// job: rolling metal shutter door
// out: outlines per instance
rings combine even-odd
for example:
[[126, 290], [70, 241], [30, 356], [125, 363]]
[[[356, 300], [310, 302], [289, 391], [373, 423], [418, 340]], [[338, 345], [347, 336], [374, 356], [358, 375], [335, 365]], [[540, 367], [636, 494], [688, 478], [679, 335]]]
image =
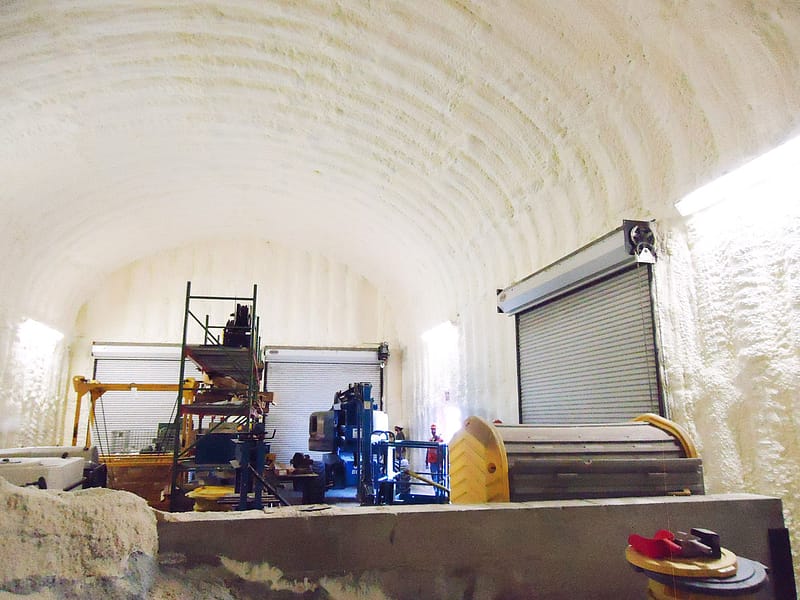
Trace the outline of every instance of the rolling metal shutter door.
[[639, 265], [518, 315], [517, 326], [521, 423], [527, 424], [580, 424], [618, 422], [627, 420], [646, 412], [660, 413], [660, 396], [653, 325], [649, 267]]
[[267, 362], [266, 389], [275, 393], [277, 405], [271, 407], [266, 424], [268, 436], [275, 429], [275, 436], [270, 442], [270, 452], [276, 453], [276, 462], [288, 463], [295, 452], [307, 454], [316, 460], [320, 460], [324, 453], [308, 451], [309, 421], [312, 412], [330, 410], [336, 392], [347, 389], [350, 383], [367, 382], [372, 383], [372, 398], [378, 400], [381, 395], [381, 370], [377, 363], [368, 364], [290, 363]]
[[[170, 423], [174, 421], [177, 392], [108, 391], [96, 402], [96, 425], [92, 435], [93, 443], [97, 445], [102, 453], [135, 453], [152, 444], [157, 435], [159, 423]], [[180, 372], [180, 359], [117, 358], [111, 359], [97, 357], [95, 361], [95, 379], [102, 383], [159, 383], [178, 384]], [[202, 375], [193, 362], [187, 360], [185, 366], [185, 377], [202, 379]]]

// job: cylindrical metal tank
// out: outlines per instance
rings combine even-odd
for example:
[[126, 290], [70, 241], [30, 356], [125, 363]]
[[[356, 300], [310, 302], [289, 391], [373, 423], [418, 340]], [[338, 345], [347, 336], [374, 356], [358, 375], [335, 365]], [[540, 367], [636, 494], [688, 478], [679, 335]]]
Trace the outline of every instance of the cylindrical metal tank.
[[675, 423], [655, 414], [645, 414], [630, 422], [592, 425], [513, 425], [493, 424], [478, 416], [469, 417], [450, 443], [450, 467], [451, 499], [452, 503], [468, 503], [638, 496], [704, 494], [702, 462], [687, 434]]

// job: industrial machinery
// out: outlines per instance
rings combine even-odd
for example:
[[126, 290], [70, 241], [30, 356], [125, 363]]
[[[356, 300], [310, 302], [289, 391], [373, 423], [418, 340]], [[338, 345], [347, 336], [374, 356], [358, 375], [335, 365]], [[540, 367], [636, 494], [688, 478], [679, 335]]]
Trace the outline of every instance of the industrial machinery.
[[388, 435], [388, 417], [385, 412], [379, 411], [371, 395], [372, 385], [366, 382], [350, 384], [347, 390], [335, 392], [332, 408], [328, 411], [313, 412], [309, 420], [309, 450], [329, 453], [324, 456], [327, 480], [339, 488], [357, 486], [357, 498], [363, 504], [372, 504], [374, 497], [374, 466], [371, 460], [371, 445], [373, 436]]
[[83, 376], [74, 376], [72, 382], [76, 395], [76, 406], [73, 426], [72, 447], [78, 446], [78, 435], [80, 422], [82, 399], [88, 393], [90, 397], [89, 418], [86, 430], [86, 436], [83, 448], [92, 448], [91, 432], [95, 425], [95, 410], [97, 402], [106, 392], [137, 390], [139, 392], [158, 392], [183, 390], [184, 399], [190, 402], [197, 390], [198, 383], [192, 378], [187, 378], [182, 385], [176, 384], [152, 383], [104, 383], [94, 380], [88, 380]]
[[44, 489], [55, 489], [68, 490], [107, 486], [107, 472], [106, 465], [101, 463], [97, 447], [57, 446], [41, 446], [0, 449], [0, 476], [16, 485], [38, 487]]
[[576, 426], [558, 425], [510, 425], [494, 424], [476, 416], [469, 417], [450, 443], [450, 466], [451, 498], [454, 503], [472, 503], [637, 496], [704, 494], [702, 462], [688, 435], [676, 424], [658, 415], [645, 414], [630, 422], [612, 424]]
[[[374, 504], [416, 504], [449, 503], [448, 445], [443, 443], [410, 440], [394, 441], [381, 438], [372, 442], [372, 461], [375, 466], [376, 476], [374, 480], [375, 493]], [[434, 458], [439, 467], [436, 474], [423, 474], [413, 471], [407, 459], [398, 457], [407, 455], [410, 449], [421, 449]]]
[[[252, 297], [192, 295], [191, 282], [187, 281], [178, 393], [174, 415], [174, 429], [178, 434], [178, 443], [174, 445], [169, 509], [173, 511], [189, 508], [185, 498], [198, 498], [205, 487], [222, 488], [229, 487], [238, 497], [235, 507], [239, 510], [264, 508], [265, 503], [288, 504], [265, 466], [269, 445], [265, 431], [265, 422], [272, 399], [271, 393], [261, 391], [263, 364], [258, 334], [258, 319], [255, 315], [257, 286], [253, 286]], [[224, 327], [212, 324], [208, 313], [203, 320], [195, 312], [196, 308], [207, 308], [217, 302], [236, 302], [236, 309]], [[187, 361], [191, 361], [203, 374], [203, 383], [184, 381]], [[217, 504], [227, 504], [232, 498], [222, 497], [216, 499]], [[211, 424], [205, 428], [202, 420], [210, 417]], [[203, 343], [188, 343], [201, 338]], [[223, 330], [221, 338], [216, 332]]]
[[[325, 452], [326, 478], [338, 488], [357, 486], [357, 497], [361, 504], [418, 503], [445, 503], [449, 501], [449, 491], [447, 487], [447, 444], [417, 441], [395, 441], [392, 433], [388, 431], [388, 416], [378, 409], [371, 395], [371, 383], [353, 383], [344, 391], [336, 392], [331, 410], [312, 413], [309, 420], [309, 450]], [[440, 481], [435, 481], [401, 466], [400, 453], [412, 448], [433, 449], [440, 467]], [[413, 494], [407, 477], [434, 489], [432, 494]]]

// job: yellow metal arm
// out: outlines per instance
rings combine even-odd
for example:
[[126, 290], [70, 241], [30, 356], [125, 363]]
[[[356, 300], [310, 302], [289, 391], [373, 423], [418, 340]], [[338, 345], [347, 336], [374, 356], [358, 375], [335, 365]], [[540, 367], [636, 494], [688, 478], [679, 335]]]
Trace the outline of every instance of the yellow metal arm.
[[72, 445], [76, 447], [77, 443], [81, 404], [83, 396], [89, 393], [91, 402], [89, 414], [89, 422], [87, 427], [85, 447], [89, 447], [91, 443], [91, 428], [94, 423], [96, 400], [109, 391], [129, 391], [133, 390], [144, 391], [175, 391], [182, 390], [183, 400], [186, 404], [191, 402], [198, 388], [198, 382], [192, 378], [185, 379], [183, 385], [156, 383], [104, 383], [94, 380], [88, 380], [82, 376], [73, 376], [73, 387], [77, 395], [76, 406], [73, 429]]
[[450, 494], [450, 489], [445, 486], [438, 483], [415, 472], [409, 470], [408, 473], [410, 476], [424, 482], [425, 483], [440, 489]]

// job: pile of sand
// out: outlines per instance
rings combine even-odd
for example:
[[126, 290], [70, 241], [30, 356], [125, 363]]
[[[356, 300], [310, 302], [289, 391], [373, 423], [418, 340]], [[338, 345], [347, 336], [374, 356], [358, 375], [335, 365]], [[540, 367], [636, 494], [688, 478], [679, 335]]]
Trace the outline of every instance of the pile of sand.
[[156, 520], [152, 510], [142, 498], [130, 493], [99, 488], [68, 492], [19, 487], [0, 479], [0, 591], [25, 594], [34, 593], [49, 595], [55, 592], [58, 597], [91, 596], [102, 589], [109, 593], [109, 597], [135, 596], [144, 593], [152, 577], [158, 546]]
[[[99, 599], [128, 600], [182, 600], [188, 598], [203, 598], [207, 600], [233, 600], [259, 598], [319, 597], [333, 600], [351, 598], [387, 600], [381, 590], [350, 578], [325, 578], [322, 582], [288, 581], [279, 570], [268, 565], [222, 560], [218, 566], [189, 567], [167, 556], [159, 562], [156, 514], [142, 498], [128, 492], [99, 488], [67, 492], [14, 486], [0, 477], [0, 532], [3, 542], [0, 546], [0, 600], [23, 598], [27, 600]], [[210, 516], [229, 519], [254, 518], [254, 510], [243, 513], [222, 513]], [[195, 514], [165, 514], [160, 518], [177, 520], [197, 518]], [[271, 518], [269, 513], [255, 513], [262, 518]], [[300, 509], [286, 508], [290, 513]]]

